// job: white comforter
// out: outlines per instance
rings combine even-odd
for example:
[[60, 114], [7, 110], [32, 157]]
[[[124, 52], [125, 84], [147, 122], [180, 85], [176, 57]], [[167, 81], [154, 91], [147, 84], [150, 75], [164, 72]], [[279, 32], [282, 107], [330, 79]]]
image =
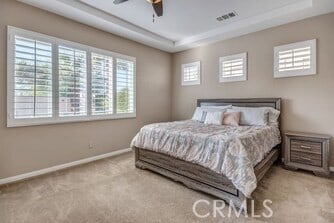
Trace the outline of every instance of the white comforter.
[[196, 121], [189, 120], [173, 122], [152, 124], [144, 126], [132, 141], [131, 146], [137, 147], [162, 153], [203, 166], [227, 177], [234, 185], [239, 190], [246, 196], [250, 197], [257, 185], [257, 180], [254, 171], [254, 166], [262, 160], [270, 150], [281, 142], [280, 132], [278, 128], [274, 126], [241, 126], [237, 127], [218, 125], [206, 125]]

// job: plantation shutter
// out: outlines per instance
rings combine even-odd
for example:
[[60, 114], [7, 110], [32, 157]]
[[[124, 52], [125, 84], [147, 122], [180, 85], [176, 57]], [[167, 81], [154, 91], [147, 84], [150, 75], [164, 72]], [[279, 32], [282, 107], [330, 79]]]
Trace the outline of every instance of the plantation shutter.
[[307, 46], [305, 47], [299, 48], [281, 51], [278, 52], [279, 58], [279, 72], [289, 71], [293, 70], [297, 70], [310, 69], [311, 67], [311, 46]]
[[74, 116], [82, 116], [87, 115], [87, 67], [86, 52], [78, 49], [73, 48], [60, 45], [58, 49], [58, 53], [59, 87], [59, 117]]
[[91, 57], [92, 61], [92, 69], [91, 67], [92, 72], [91, 93], [92, 115], [96, 115], [113, 114], [113, 58], [109, 56], [105, 56], [97, 53], [92, 53]]
[[274, 47], [274, 77], [277, 78], [295, 76], [312, 75], [316, 74], [317, 69], [316, 68], [316, 39], [312, 39], [314, 40], [310, 40], [293, 43]]
[[222, 63], [222, 77], [226, 78], [231, 77], [243, 76], [244, 74], [244, 62], [243, 58], [237, 58], [239, 59], [235, 59], [224, 61]]
[[199, 70], [198, 66], [194, 66], [196, 65], [192, 66], [184, 67], [183, 71], [184, 77], [184, 82], [188, 82], [197, 81], [199, 77]]
[[52, 45], [53, 44], [32, 39], [15, 36], [14, 51], [14, 119], [35, 118], [52, 117]]
[[196, 85], [200, 84], [200, 61], [199, 61], [191, 63], [183, 64], [182, 65], [182, 85]]
[[134, 111], [134, 97], [135, 93], [134, 84], [134, 62], [123, 59], [116, 58], [116, 92], [117, 96], [116, 103], [116, 111], [118, 114], [123, 113], [133, 113]]
[[105, 50], [22, 29], [8, 26], [7, 33], [7, 127], [27, 126], [60, 123], [97, 120], [104, 120], [136, 117], [136, 58]]
[[247, 80], [247, 52], [246, 52], [244, 53], [243, 53], [221, 57], [219, 59], [219, 65], [220, 69], [219, 74], [219, 81], [222, 82], [226, 82], [243, 81]]

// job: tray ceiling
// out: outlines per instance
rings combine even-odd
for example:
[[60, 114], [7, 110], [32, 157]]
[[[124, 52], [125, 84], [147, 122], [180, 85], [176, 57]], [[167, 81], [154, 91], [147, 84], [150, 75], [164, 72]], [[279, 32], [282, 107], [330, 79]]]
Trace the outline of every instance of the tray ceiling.
[[[314, 16], [327, 13], [334, 11], [334, 1], [330, 0], [235, 0], [212, 0], [208, 1], [198, 0], [164, 0], [164, 13], [163, 17], [156, 17], [154, 23], [152, 20], [153, 10], [151, 5], [144, 0], [131, 0], [119, 5], [114, 5], [112, 0], [17, 0], [40, 8], [41, 8], [111, 33], [169, 52], [176, 52], [202, 45], [238, 36], [295, 21]], [[231, 12], [236, 12], [237, 16], [227, 20], [219, 22], [215, 18]]]

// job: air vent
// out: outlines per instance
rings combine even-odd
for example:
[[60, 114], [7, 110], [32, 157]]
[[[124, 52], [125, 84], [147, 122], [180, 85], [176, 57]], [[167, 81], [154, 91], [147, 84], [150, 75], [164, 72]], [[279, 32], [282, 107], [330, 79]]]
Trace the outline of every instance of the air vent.
[[231, 12], [216, 18], [219, 22], [227, 20], [235, 17], [239, 15], [234, 11], [232, 12]]

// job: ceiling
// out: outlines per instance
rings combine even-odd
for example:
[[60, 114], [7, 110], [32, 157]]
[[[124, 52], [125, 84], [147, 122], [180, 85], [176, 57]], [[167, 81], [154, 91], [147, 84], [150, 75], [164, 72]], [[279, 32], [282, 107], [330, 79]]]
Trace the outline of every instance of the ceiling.
[[[153, 10], [151, 5], [144, 0], [131, 0], [119, 5], [114, 5], [112, 0], [17, 0], [25, 3], [44, 9], [105, 31], [119, 35], [162, 50], [170, 52], [176, 52], [214, 42], [238, 36], [295, 21], [314, 16], [327, 13], [334, 11], [334, 0], [246, 0], [209, 0], [205, 1], [201, 0], [163, 0], [164, 8], [164, 13], [163, 17], [156, 17], [154, 23], [152, 20]], [[234, 11], [237, 16], [227, 20], [219, 22], [215, 18]]]

